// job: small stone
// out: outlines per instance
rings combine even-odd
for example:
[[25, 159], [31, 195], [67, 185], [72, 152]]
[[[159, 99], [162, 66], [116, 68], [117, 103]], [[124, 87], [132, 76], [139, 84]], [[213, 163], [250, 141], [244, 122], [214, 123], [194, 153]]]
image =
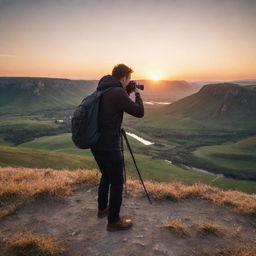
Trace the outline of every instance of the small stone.
[[141, 235], [137, 235], [136, 238], [143, 238], [145, 236]]
[[121, 241], [124, 242], [128, 241], [127, 240], [127, 238], [125, 238]]
[[78, 230], [73, 232], [72, 231], [71, 236], [75, 236], [80, 233], [80, 230]]
[[133, 244], [137, 244], [143, 246], [141, 247], [145, 247], [145, 243], [144, 243], [140, 241], [133, 241]]

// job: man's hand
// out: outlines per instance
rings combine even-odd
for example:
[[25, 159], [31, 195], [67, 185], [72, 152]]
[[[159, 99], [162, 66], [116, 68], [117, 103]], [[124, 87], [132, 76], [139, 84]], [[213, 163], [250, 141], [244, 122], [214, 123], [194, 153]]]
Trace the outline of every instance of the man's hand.
[[134, 93], [139, 93], [139, 91], [137, 87], [135, 87]]

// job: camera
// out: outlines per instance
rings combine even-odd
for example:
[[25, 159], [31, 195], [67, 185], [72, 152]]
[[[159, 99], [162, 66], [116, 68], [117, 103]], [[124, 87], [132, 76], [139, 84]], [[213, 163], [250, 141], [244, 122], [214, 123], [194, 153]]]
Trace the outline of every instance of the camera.
[[128, 94], [131, 95], [129, 94], [135, 90], [135, 88], [141, 89], [139, 90], [144, 90], [144, 85], [142, 84], [138, 84], [134, 81], [132, 81], [134, 80], [130, 81], [126, 88]]

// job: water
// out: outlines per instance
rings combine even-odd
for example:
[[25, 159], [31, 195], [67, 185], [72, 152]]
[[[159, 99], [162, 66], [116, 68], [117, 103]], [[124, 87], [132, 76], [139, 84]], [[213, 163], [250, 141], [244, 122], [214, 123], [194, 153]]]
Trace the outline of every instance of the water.
[[[183, 166], [185, 167], [192, 170], [207, 174], [214, 176], [221, 177], [226, 177], [222, 174], [217, 174], [210, 172], [206, 170], [195, 167], [184, 165]], [[172, 161], [166, 160], [165, 161], [171, 164], [173, 164]]]
[[184, 166], [193, 170], [208, 174], [215, 176], [224, 177], [224, 175], [222, 174], [217, 174], [210, 172], [206, 170], [195, 167], [184, 165]]
[[[195, 167], [184, 165], [183, 166], [191, 170], [197, 171], [203, 173], [208, 174], [213, 176], [222, 177], [226, 177], [222, 174], [217, 174], [210, 172], [206, 170]], [[132, 133], [128, 132], [125, 133], [139, 141], [145, 145], [151, 145], [155, 143], [153, 142], [151, 142], [140, 137]], [[163, 160], [171, 164], [173, 164], [172, 161], [168, 160]]]
[[146, 101], [145, 104], [152, 105], [163, 105], [172, 104], [169, 102], [160, 102], [150, 101]]
[[145, 145], [151, 145], [155, 143], [153, 142], [151, 142], [144, 139], [132, 133], [128, 132], [125, 133], [132, 137], [136, 139]]

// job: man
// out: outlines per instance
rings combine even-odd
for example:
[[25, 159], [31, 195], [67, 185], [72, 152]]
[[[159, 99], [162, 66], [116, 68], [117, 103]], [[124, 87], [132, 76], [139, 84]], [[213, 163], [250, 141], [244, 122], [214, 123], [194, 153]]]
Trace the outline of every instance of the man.
[[[98, 84], [97, 90], [103, 90], [112, 86], [112, 89], [103, 94], [100, 104], [99, 113], [99, 125], [101, 133], [99, 140], [91, 149], [92, 152], [102, 174], [98, 190], [98, 217], [108, 216], [107, 231], [114, 231], [128, 229], [132, 226], [132, 220], [128, 218], [124, 218], [119, 215], [122, 202], [123, 182], [124, 182], [123, 171], [123, 167], [120, 138], [121, 134], [121, 126], [123, 119], [123, 113], [125, 112], [136, 117], [140, 118], [144, 116], [144, 105], [137, 87], [134, 91], [135, 95], [135, 102], [130, 98], [126, 88], [131, 79], [132, 69], [123, 64], [117, 64], [112, 71], [112, 75], [103, 76], [100, 80]], [[109, 184], [110, 186], [110, 190], [109, 207], [108, 202]]]

